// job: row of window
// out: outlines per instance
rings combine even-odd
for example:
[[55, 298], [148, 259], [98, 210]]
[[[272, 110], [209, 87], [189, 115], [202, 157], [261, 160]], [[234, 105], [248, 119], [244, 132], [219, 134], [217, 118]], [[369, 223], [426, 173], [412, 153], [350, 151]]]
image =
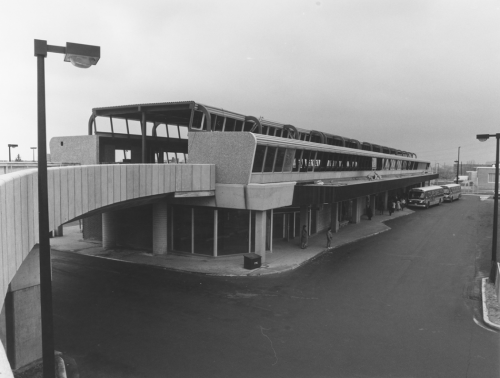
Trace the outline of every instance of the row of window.
[[[228, 117], [212, 114], [212, 131], [218, 131], [241, 132], [245, 131], [249, 132], [254, 126], [254, 122], [246, 121], [246, 122]], [[325, 144], [356, 149], [370, 150], [369, 146], [376, 152], [398, 155], [398, 151], [385, 147], [373, 145], [365, 142], [362, 145], [356, 140], [325, 134], [326, 139]], [[288, 130], [276, 127], [262, 125], [262, 134], [271, 136], [287, 138], [290, 136]], [[198, 130], [207, 130], [207, 123], [205, 119], [205, 115], [200, 111], [195, 111], [191, 128]], [[315, 135], [308, 132], [299, 133], [299, 140], [317, 143], [321, 143], [321, 139], [319, 135]], [[401, 152], [402, 155], [408, 155], [408, 153]]]
[[257, 145], [252, 169], [252, 173], [291, 172], [345, 171], [373, 170], [406, 170], [427, 169], [427, 163], [393, 159], [387, 158], [377, 158], [341, 153], [316, 151], [305, 149], [292, 149], [280, 147]]

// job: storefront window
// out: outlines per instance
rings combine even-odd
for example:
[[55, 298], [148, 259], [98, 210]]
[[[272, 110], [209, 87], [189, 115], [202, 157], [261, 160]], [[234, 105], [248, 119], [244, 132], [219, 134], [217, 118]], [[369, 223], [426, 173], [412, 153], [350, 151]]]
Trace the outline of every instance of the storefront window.
[[249, 245], [249, 211], [245, 210], [240, 210], [218, 209], [218, 256], [233, 254], [248, 253]]
[[197, 254], [208, 255], [213, 256], [214, 238], [214, 210], [211, 208], [207, 208], [202, 207], [198, 208], [194, 208], [194, 253]]
[[175, 206], [173, 209], [173, 247], [175, 251], [186, 252], [191, 253], [192, 223], [192, 208], [186, 207]]

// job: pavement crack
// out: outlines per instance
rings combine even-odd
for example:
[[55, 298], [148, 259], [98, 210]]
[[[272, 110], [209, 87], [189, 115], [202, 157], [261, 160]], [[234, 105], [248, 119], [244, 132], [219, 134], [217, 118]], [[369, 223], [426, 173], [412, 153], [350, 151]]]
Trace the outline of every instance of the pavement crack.
[[271, 347], [272, 349], [276, 360], [275, 363], [272, 364], [272, 366], [276, 365], [278, 361], [278, 358], [275, 350], [273, 344], [272, 340], [262, 331], [266, 330], [267, 331], [271, 329], [266, 329], [261, 326], [260, 325], [261, 333], [261, 334], [267, 338], [270, 342], [271, 343]]

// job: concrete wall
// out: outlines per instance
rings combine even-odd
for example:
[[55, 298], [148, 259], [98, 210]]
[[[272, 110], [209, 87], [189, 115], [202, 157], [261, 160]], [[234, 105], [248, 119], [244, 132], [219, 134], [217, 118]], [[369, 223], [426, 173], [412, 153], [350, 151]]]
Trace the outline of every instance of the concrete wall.
[[22, 264], [14, 278], [11, 282], [4, 305], [0, 314], [0, 340], [6, 347], [10, 364], [14, 370], [26, 365], [42, 357], [41, 340], [41, 318], [40, 295], [39, 256], [38, 244], [32, 250]]
[[99, 136], [93, 135], [87, 136], [77, 136], [55, 137], [51, 139], [49, 144], [51, 155], [51, 161], [54, 162], [77, 163], [84, 165], [98, 164], [99, 162], [98, 158], [99, 148]]
[[197, 206], [255, 210], [268, 210], [292, 205], [295, 183], [279, 183], [277, 184], [267, 184], [263, 185], [259, 184], [242, 185], [232, 184], [216, 184], [215, 197], [185, 198], [171, 199], [171, 204], [177, 204]]
[[489, 183], [488, 178], [489, 174], [495, 174], [495, 168], [493, 167], [478, 167], [477, 170], [477, 186], [479, 190], [490, 190], [494, 191], [495, 187], [495, 183], [493, 182]]
[[[0, 175], [16, 172], [21, 170], [37, 168], [39, 164], [36, 162], [0, 162]], [[48, 162], [47, 164], [48, 168], [53, 167], [78, 165], [80, 164], [66, 163], [52, 163]]]
[[188, 147], [189, 159], [190, 164], [215, 164], [217, 168], [216, 177], [216, 183], [231, 184], [248, 184], [253, 163], [254, 154], [256, 146], [256, 139], [251, 133], [231, 132], [189, 132], [188, 137], [189, 143]]
[[[176, 192], [181, 194], [200, 193], [208, 195], [215, 190], [215, 167], [211, 165], [185, 165], [143, 164], [139, 165], [117, 165], [77, 166], [48, 169], [49, 230], [55, 229], [60, 225], [89, 212], [106, 206], [139, 198]], [[38, 227], [38, 198], [37, 194], [38, 182], [37, 170], [30, 169], [0, 176], [0, 307], [2, 307], [10, 284], [34, 245], [39, 242]]]

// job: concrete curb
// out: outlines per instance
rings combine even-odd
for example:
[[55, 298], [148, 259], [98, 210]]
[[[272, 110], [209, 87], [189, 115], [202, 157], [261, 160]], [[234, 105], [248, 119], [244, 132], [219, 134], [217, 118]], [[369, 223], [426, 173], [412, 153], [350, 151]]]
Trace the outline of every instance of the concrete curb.
[[489, 312], [487, 302], [486, 290], [486, 286], [488, 282], [488, 278], [486, 277], [482, 279], [482, 289], [481, 287], [482, 295], [483, 316], [483, 318], [484, 322], [493, 329], [498, 330], [500, 330], [500, 325], [490, 321], [489, 316]]
[[[267, 268], [259, 268], [246, 275], [240, 276], [243, 277], [262, 276], [264, 275], [279, 274], [291, 271], [296, 269], [313, 261], [323, 255], [336, 249], [359, 241], [382, 233], [390, 230], [392, 228], [388, 227], [386, 230], [382, 230], [359, 238], [358, 239], [349, 241], [324, 250], [315, 255], [308, 259], [300, 263], [278, 271], [271, 271], [267, 272], [264, 270], [262, 272], [258, 271], [261, 269], [265, 269]], [[260, 272], [257, 274], [252, 274], [256, 272]], [[218, 275], [221, 276], [226, 276], [224, 275]]]
[[482, 279], [482, 285], [481, 289], [482, 293], [482, 298], [483, 318], [484, 322], [491, 328], [496, 330], [500, 330], [500, 325], [494, 323], [490, 321], [489, 317], [488, 308], [486, 301], [486, 286], [488, 279], [487, 277], [486, 277]]

